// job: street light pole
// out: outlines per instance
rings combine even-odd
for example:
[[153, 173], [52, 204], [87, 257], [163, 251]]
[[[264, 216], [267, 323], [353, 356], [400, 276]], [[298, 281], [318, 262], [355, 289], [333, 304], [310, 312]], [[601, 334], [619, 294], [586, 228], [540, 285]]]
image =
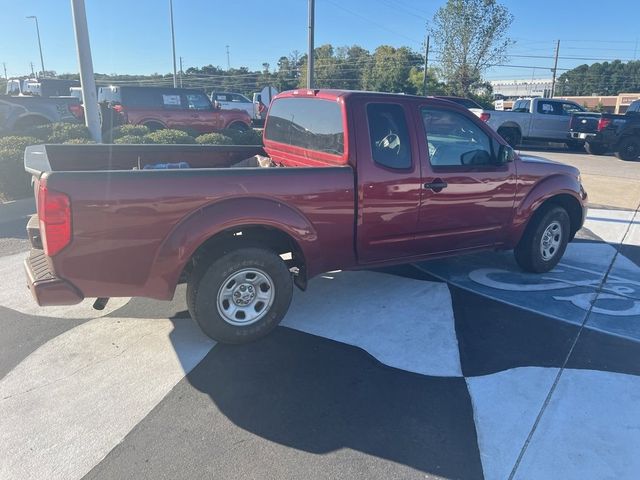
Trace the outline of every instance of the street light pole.
[[307, 70], [307, 88], [312, 90], [314, 82], [314, 42], [315, 4], [314, 0], [308, 0], [308, 47]]
[[89, 129], [92, 139], [100, 144], [102, 140], [101, 124], [98, 110], [99, 106], [97, 96], [97, 92], [93, 68], [84, 0], [71, 0], [72, 13], [74, 24], [80, 74], [85, 121], [85, 125]]
[[177, 71], [176, 60], [175, 37], [174, 25], [173, 10], [173, 1], [171, 0], [169, 1], [170, 7], [170, 15], [171, 31], [172, 41], [173, 63], [173, 87], [176, 88], [177, 86]]
[[42, 76], [46, 75], [45, 74], [45, 68], [44, 64], [42, 48], [41, 44], [41, 40], [39, 31], [39, 27], [38, 20], [37, 16], [28, 16], [25, 18], [30, 19], [34, 19], [35, 21], [36, 26], [38, 43], [40, 56], [42, 72]]

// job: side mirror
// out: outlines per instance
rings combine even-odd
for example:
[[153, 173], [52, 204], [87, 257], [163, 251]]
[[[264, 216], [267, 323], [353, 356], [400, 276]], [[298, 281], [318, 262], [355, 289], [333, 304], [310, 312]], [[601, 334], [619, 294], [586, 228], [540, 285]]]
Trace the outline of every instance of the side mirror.
[[215, 100], [213, 104], [214, 108], [214, 109], [218, 110], [222, 108], [221, 103], [220, 105], [219, 101]]
[[498, 164], [505, 164], [514, 161], [516, 155], [514, 149], [507, 145], [500, 145], [498, 156]]

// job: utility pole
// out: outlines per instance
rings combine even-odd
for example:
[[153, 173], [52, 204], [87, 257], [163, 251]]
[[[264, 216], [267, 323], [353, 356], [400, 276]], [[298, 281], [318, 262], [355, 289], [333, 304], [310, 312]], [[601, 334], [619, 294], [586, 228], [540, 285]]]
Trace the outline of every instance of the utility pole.
[[553, 72], [551, 90], [551, 98], [553, 98], [555, 93], [555, 88], [557, 72], [557, 68], [559, 52], [560, 44], [560, 40], [558, 40], [557, 43], [556, 47], [555, 56], [554, 67], [552, 71]]
[[312, 90], [314, 82], [314, 27], [315, 19], [314, 21], [315, 0], [308, 0], [308, 47], [307, 70], [307, 88]]
[[34, 66], [33, 62], [30, 62], [31, 72], [33, 77], [35, 77]]
[[45, 69], [42, 50], [41, 41], [40, 37], [38, 20], [37, 16], [28, 16], [25, 18], [30, 19], [34, 19], [35, 21], [36, 26], [38, 43], [41, 62], [42, 74], [43, 78], [45, 75]]
[[427, 97], [427, 87], [428, 79], [427, 75], [428, 63], [429, 51], [430, 37], [431, 36], [427, 35], [425, 51], [424, 73], [423, 84], [423, 95]]
[[227, 65], [229, 71], [231, 69], [230, 64], [230, 49], [229, 51], [230, 46], [228, 45], [224, 46], [226, 47]]
[[3, 66], [5, 79], [6, 80], [8, 81], [8, 77], [7, 72], [6, 62], [3, 62]]
[[89, 130], [93, 140], [99, 143], [102, 143], [102, 136], [96, 87], [92, 61], [85, 7], [84, 0], [71, 0], [72, 14], [74, 24], [81, 83], [83, 103], [85, 115], [85, 124]]
[[174, 1], [170, 0], [170, 17], [171, 31], [172, 41], [173, 63], [173, 87], [176, 88], [177, 86], [177, 71], [176, 62], [175, 39], [174, 23], [173, 12], [173, 2]]
[[181, 55], [179, 58], [179, 64], [180, 68], [179, 72], [180, 76], [180, 88], [183, 88], [183, 58]]

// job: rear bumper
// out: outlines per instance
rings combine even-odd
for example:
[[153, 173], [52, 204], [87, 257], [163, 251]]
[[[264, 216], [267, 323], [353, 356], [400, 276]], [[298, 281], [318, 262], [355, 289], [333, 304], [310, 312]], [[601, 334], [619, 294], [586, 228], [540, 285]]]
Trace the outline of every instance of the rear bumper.
[[68, 282], [55, 276], [52, 269], [48, 258], [42, 250], [32, 249], [28, 257], [24, 262], [24, 266], [27, 279], [27, 285], [37, 303], [41, 306], [70, 305], [80, 303], [84, 298], [77, 288], [76, 288]]
[[596, 136], [596, 134], [594, 133], [574, 132], [570, 132], [569, 136], [571, 139], [576, 140], [588, 141]]

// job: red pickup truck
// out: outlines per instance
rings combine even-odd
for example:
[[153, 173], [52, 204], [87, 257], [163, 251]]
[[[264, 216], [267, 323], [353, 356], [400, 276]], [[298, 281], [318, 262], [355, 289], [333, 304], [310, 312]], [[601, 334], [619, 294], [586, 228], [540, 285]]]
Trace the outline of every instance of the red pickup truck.
[[[26, 170], [33, 175], [38, 212], [27, 225], [33, 249], [25, 263], [29, 287], [39, 305], [73, 304], [90, 297], [138, 296], [170, 300], [179, 281], [186, 281], [189, 312], [207, 334], [220, 342], [241, 343], [262, 337], [279, 323], [289, 307], [293, 283], [304, 290], [309, 279], [325, 271], [340, 269], [366, 269], [488, 249], [514, 249], [517, 262], [526, 271], [545, 272], [553, 268], [584, 221], [586, 196], [577, 168], [536, 158], [519, 157], [499, 136], [469, 111], [448, 101], [431, 98], [364, 92], [301, 90], [282, 93], [272, 102], [264, 130], [264, 146], [48, 145], [29, 147], [25, 155]], [[170, 169], [144, 169], [150, 164], [185, 161], [192, 168]], [[268, 166], [245, 160], [257, 154], [269, 157]]]

